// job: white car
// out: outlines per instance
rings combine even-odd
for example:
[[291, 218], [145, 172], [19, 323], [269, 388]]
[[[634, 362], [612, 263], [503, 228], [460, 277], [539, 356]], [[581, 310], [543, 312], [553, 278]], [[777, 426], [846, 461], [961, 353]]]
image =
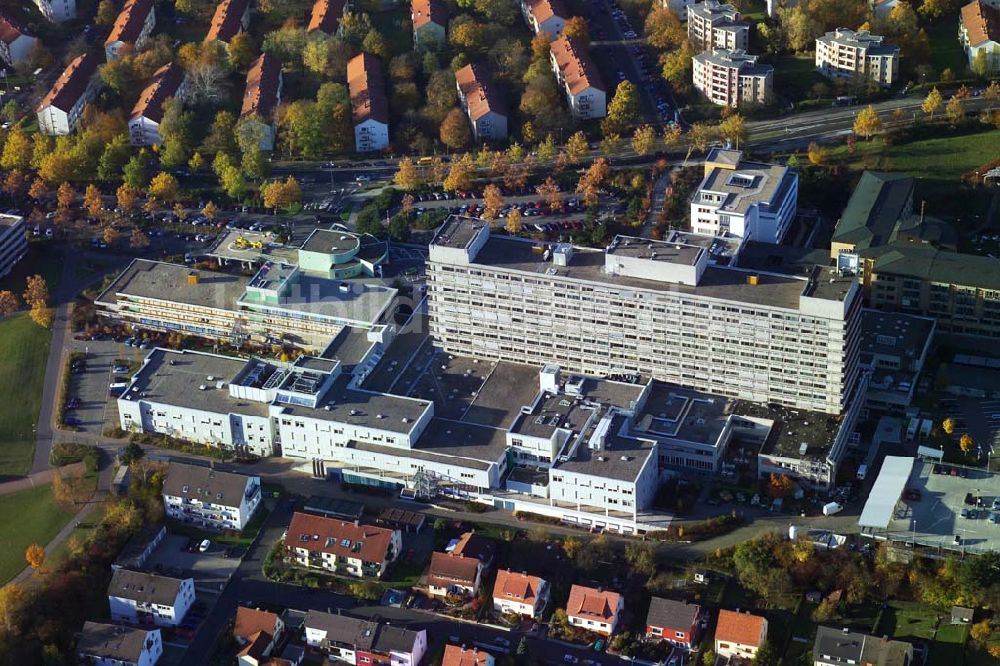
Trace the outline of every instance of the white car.
[[211, 546], [210, 540], [206, 539], [200, 543], [198, 548], [199, 552], [204, 553], [208, 551]]

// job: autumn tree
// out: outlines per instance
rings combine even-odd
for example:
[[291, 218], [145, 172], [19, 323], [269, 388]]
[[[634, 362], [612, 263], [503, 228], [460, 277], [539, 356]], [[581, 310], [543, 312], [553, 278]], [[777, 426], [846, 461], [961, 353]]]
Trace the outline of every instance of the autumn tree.
[[975, 444], [973, 438], [967, 432], [960, 437], [959, 444], [961, 450], [965, 453], [969, 453], [974, 448]]
[[676, 13], [667, 7], [658, 5], [647, 15], [644, 26], [644, 33], [650, 46], [660, 50], [666, 50], [675, 49], [687, 40], [687, 34]]
[[397, 172], [394, 176], [394, 184], [404, 190], [413, 190], [419, 187], [422, 183], [418, 168], [411, 158], [405, 157], [399, 161]]
[[102, 237], [104, 242], [110, 245], [114, 244], [120, 236], [119, 232], [113, 225], [109, 224], [103, 228]]
[[583, 547], [583, 543], [578, 538], [571, 536], [563, 540], [562, 548], [567, 557], [572, 560], [581, 549]]
[[44, 547], [37, 543], [32, 543], [26, 548], [25, 555], [25, 559], [32, 569], [36, 570], [41, 568], [45, 559], [45, 551]]
[[32, 183], [28, 191], [28, 196], [38, 202], [48, 194], [48, 188], [44, 180], [36, 177]]
[[569, 137], [565, 145], [565, 151], [570, 160], [575, 163], [582, 159], [589, 149], [589, 145], [586, 136], [582, 131], [578, 131]]
[[515, 207], [509, 211], [505, 219], [505, 228], [508, 233], [515, 235], [521, 232], [522, 228], [522, 215], [520, 209]]
[[10, 582], [0, 588], [0, 617], [4, 623], [4, 627], [7, 633], [11, 634], [14, 628], [18, 624], [21, 614], [24, 609], [26, 596], [22, 587], [15, 582]]
[[923, 112], [932, 118], [944, 106], [943, 98], [941, 94], [935, 86], [928, 94], [921, 106]]
[[91, 218], [98, 218], [104, 210], [103, 198], [99, 189], [94, 184], [90, 184], [85, 188], [83, 204]]
[[136, 227], [131, 232], [129, 240], [129, 244], [132, 249], [142, 249], [146, 248], [150, 245], [150, 241], [147, 235], [140, 229]]
[[585, 206], [590, 207], [596, 206], [599, 202], [599, 197], [600, 187], [610, 175], [610, 166], [605, 158], [599, 158], [593, 162], [587, 171], [581, 177], [578, 183], [577, 191], [583, 195], [583, 201]]
[[44, 278], [38, 274], [27, 277], [26, 284], [26, 289], [21, 297], [28, 306], [33, 307], [40, 304], [47, 305], [50, 296], [48, 287]]
[[550, 209], [558, 208], [561, 204], [562, 198], [561, 192], [559, 186], [551, 177], [547, 177], [544, 183], [537, 187], [536, 191], [546, 203]]
[[0, 167], [7, 170], [20, 169], [25, 170], [30, 168], [33, 151], [33, 144], [31, 138], [19, 126], [15, 126], [8, 134], [3, 146], [3, 150], [0, 154]]
[[970, 632], [970, 637], [978, 643], [984, 643], [991, 637], [993, 630], [989, 619], [985, 619], [972, 625]]
[[808, 147], [807, 156], [810, 163], [814, 166], [821, 166], [826, 160], [826, 148], [815, 142], [811, 142]]
[[96, 25], [107, 26], [113, 24], [118, 16], [118, 10], [113, 0], [102, 0], [98, 3], [95, 21]]
[[942, 429], [946, 434], [951, 435], [954, 433], [955, 425], [955, 421], [951, 418], [947, 418], [942, 421]]
[[466, 117], [462, 110], [456, 107], [451, 109], [445, 117], [441, 124], [439, 133], [441, 141], [452, 150], [459, 150], [465, 148], [471, 143], [472, 137], [468, 122]]
[[651, 125], [643, 125], [636, 129], [631, 142], [633, 149], [637, 155], [643, 156], [651, 152], [656, 140], [656, 131]]
[[685, 92], [690, 89], [692, 76], [692, 59], [696, 54], [690, 42], [685, 38], [677, 49], [667, 51], [660, 56], [659, 62], [661, 69], [661, 76], [679, 91]]
[[688, 136], [691, 148], [699, 152], [704, 152], [713, 141], [717, 140], [718, 134], [717, 128], [707, 123], [701, 122], [697, 122], [691, 125]]
[[586, 46], [590, 44], [590, 37], [588, 23], [584, 17], [580, 16], [574, 16], [566, 21], [562, 32], [562, 36], [580, 41]]
[[0, 316], [6, 317], [12, 314], [18, 310], [20, 306], [19, 300], [15, 294], [9, 290], [0, 291]]
[[261, 187], [261, 191], [263, 202], [265, 207], [275, 209], [279, 208], [290, 209], [301, 202], [301, 188], [297, 180], [290, 175], [285, 181], [276, 180], [266, 183]]
[[472, 156], [467, 153], [462, 156], [452, 160], [448, 174], [443, 183], [444, 190], [451, 192], [466, 190], [471, 189], [474, 170], [474, 164]]
[[137, 204], [138, 194], [137, 190], [126, 184], [123, 184], [116, 189], [116, 198], [118, 206], [124, 215], [130, 215], [135, 209]]
[[607, 106], [607, 113], [602, 123], [602, 130], [603, 134], [616, 133], [622, 133], [637, 122], [640, 112], [640, 102], [638, 88], [630, 81], [626, 80], [619, 83], [612, 99]]
[[721, 138], [732, 144], [738, 149], [742, 143], [746, 142], [748, 134], [743, 117], [737, 113], [729, 116], [720, 122], [717, 128], [718, 133]]
[[57, 188], [57, 204], [60, 209], [69, 209], [75, 201], [76, 196], [76, 192], [70, 183], [64, 182]]
[[177, 199], [179, 191], [179, 183], [174, 175], [160, 171], [151, 181], [148, 190], [149, 194], [159, 200], [165, 202], [172, 202]]
[[26, 175], [23, 170], [15, 169], [8, 172], [4, 179], [2, 188], [5, 193], [9, 194], [12, 198], [16, 198], [22, 191], [26, 182]]
[[794, 483], [791, 478], [785, 475], [772, 473], [769, 477], [768, 484], [768, 493], [771, 498], [783, 498], [788, 496], [793, 491]]
[[945, 108], [945, 113], [950, 124], [954, 126], [960, 124], [965, 118], [965, 110], [960, 97], [956, 94], [950, 98]]
[[858, 113], [853, 124], [853, 132], [868, 140], [881, 129], [881, 121], [876, 110], [873, 105], [869, 105]]
[[51, 307], [39, 303], [31, 307], [29, 314], [30, 317], [35, 324], [43, 328], [50, 328], [54, 318], [54, 313]]
[[500, 188], [496, 185], [491, 183], [484, 190], [484, 211], [482, 217], [487, 220], [492, 221], [497, 218], [502, 207], [503, 207], [504, 201]]
[[209, 201], [203, 208], [201, 212], [208, 220], [213, 221], [215, 220], [218, 214], [218, 208], [213, 201]]

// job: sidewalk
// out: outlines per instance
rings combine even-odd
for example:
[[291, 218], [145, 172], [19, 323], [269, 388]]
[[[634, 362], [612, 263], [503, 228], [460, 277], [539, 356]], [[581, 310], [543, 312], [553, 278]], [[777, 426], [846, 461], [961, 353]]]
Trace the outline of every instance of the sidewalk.
[[52, 468], [32, 473], [27, 476], [0, 483], [0, 496], [11, 494], [32, 488], [39, 485], [43, 485], [51, 482], [54, 473], [57, 469], [66, 471], [72, 474], [81, 473], [85, 472], [85, 463], [79, 462], [59, 468]]

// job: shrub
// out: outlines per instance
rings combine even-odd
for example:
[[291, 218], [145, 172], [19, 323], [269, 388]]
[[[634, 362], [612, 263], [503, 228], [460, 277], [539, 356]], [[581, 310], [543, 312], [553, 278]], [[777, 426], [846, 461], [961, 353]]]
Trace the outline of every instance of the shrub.
[[50, 466], [59, 467], [84, 461], [88, 473], [96, 472], [98, 466], [100, 453], [97, 447], [79, 443], [61, 442], [54, 445], [50, 453]]

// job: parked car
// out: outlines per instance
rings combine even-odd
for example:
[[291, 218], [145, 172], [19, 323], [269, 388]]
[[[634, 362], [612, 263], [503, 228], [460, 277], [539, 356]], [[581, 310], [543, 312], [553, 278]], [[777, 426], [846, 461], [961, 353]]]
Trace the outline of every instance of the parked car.
[[211, 546], [211, 540], [205, 539], [199, 544], [198, 549], [199, 553], [204, 553], [208, 551]]

